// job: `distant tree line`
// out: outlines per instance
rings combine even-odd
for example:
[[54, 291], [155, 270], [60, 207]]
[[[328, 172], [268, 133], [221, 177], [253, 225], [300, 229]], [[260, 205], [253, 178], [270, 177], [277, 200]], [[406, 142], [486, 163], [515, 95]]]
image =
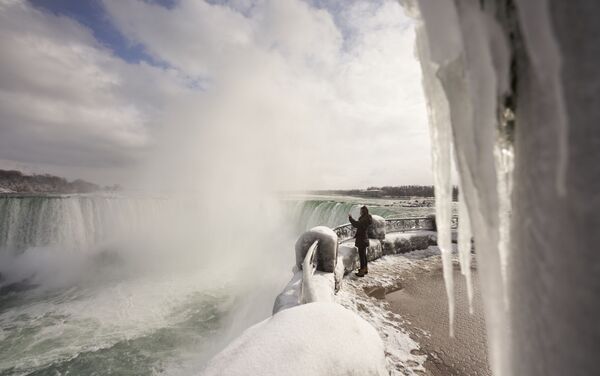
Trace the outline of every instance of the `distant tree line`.
[[103, 188], [93, 183], [80, 179], [69, 182], [66, 178], [55, 176], [48, 174], [41, 174], [27, 175], [17, 170], [0, 170], [0, 193], [87, 193], [102, 190], [119, 190], [120, 186], [105, 187]]
[[[349, 195], [354, 196], [376, 198], [391, 198], [414, 197], [434, 197], [434, 187], [430, 185], [403, 185], [400, 186], [368, 187], [366, 190], [362, 189], [338, 190], [327, 190], [313, 191], [313, 193], [320, 194]], [[458, 187], [454, 185], [452, 192], [453, 200], [457, 202], [458, 196]]]

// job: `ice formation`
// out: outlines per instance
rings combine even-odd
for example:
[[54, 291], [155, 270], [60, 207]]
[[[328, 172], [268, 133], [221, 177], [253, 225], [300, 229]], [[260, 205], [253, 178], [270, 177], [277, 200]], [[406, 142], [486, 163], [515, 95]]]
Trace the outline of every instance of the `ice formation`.
[[[451, 202], [452, 198], [451, 173], [451, 133], [448, 103], [439, 80], [435, 76], [436, 67], [432, 64], [423, 63], [423, 85], [427, 100], [432, 150], [432, 161], [433, 165], [436, 205], [436, 222], [438, 234], [438, 244], [441, 250], [448, 303], [450, 336], [453, 336], [454, 307], [454, 296], [451, 251]], [[422, 61], [430, 61], [428, 42], [422, 35], [417, 33], [417, 48]]]
[[349, 375], [388, 375], [382, 341], [374, 328], [367, 322], [356, 314], [336, 303], [309, 303], [285, 310], [248, 329], [224, 350], [211, 360], [202, 374], [207, 376], [214, 375], [277, 375], [305, 375], [322, 376]]
[[[427, 97], [435, 156], [447, 155], [448, 143], [443, 143], [446, 125], [450, 125], [462, 197], [460, 222], [468, 218], [473, 234], [487, 326], [489, 358], [494, 375], [529, 375], [598, 374], [599, 368], [595, 357], [600, 349], [600, 328], [589, 319], [600, 314], [598, 268], [600, 256], [596, 250], [600, 238], [592, 228], [598, 227], [600, 168], [600, 152], [597, 125], [600, 120], [600, 110], [596, 103], [600, 73], [597, 65], [600, 54], [598, 46], [600, 3], [586, 0], [563, 1], [557, 0], [404, 0], [405, 7], [417, 20], [417, 52], [421, 61], [424, 86]], [[446, 164], [434, 161], [436, 185], [445, 182]], [[468, 225], [461, 228], [461, 260], [466, 261]], [[438, 228], [444, 211], [442, 202], [438, 210]]]
[[384, 218], [378, 215], [372, 215], [372, 219], [373, 221], [371, 225], [368, 230], [368, 234], [369, 238], [377, 239], [381, 240], [385, 239], [386, 233], [386, 223]]
[[514, 154], [514, 149], [512, 143], [512, 127], [511, 125], [514, 121], [514, 115], [510, 109], [506, 109], [501, 115], [498, 133], [498, 138], [494, 150], [494, 155], [496, 163], [498, 189], [499, 231], [499, 241], [498, 248], [500, 259], [502, 280], [505, 287], [504, 292], [504, 300], [507, 309], [509, 303], [507, 287], [508, 271], [508, 262], [510, 250], [510, 221], [512, 210], [511, 198], [513, 186]]
[[317, 226], [303, 233], [298, 239], [295, 246], [296, 258], [296, 266], [301, 269], [305, 258], [305, 257], [313, 243], [318, 240], [319, 242], [316, 250], [317, 268], [318, 270], [328, 272], [334, 272], [337, 260], [338, 246], [338, 238], [335, 232], [326, 226]]
[[[445, 242], [442, 238], [450, 221], [445, 211], [452, 196], [446, 193], [446, 188], [449, 184], [451, 145], [455, 147], [456, 162], [460, 183], [474, 234], [483, 293], [486, 297], [486, 312], [492, 368], [496, 374], [501, 374], [499, 365], [504, 363], [500, 358], [506, 339], [504, 310], [499, 310], [504, 296], [498, 247], [499, 239], [499, 220], [496, 167], [493, 153], [497, 137], [497, 98], [507, 90], [508, 49], [500, 28], [492, 18], [481, 11], [479, 2], [470, 1], [446, 2], [424, 0], [408, 6], [417, 17], [423, 17], [417, 28], [417, 50], [422, 66], [424, 87], [428, 102], [434, 159], [434, 175], [436, 184], [437, 216], [437, 224], [440, 238], [438, 242], [443, 250]], [[444, 268], [445, 280], [450, 281], [451, 265]], [[447, 287], [450, 307], [452, 304], [452, 282]], [[446, 158], [436, 162], [436, 158]]]
[[472, 237], [471, 226], [467, 207], [464, 196], [461, 190], [459, 190], [459, 218], [460, 218], [458, 230], [458, 242], [459, 258], [461, 269], [461, 273], [465, 276], [467, 288], [467, 292], [469, 304], [469, 310], [472, 315], [473, 313], [473, 289], [471, 275], [471, 250], [472, 246], [471, 241]]

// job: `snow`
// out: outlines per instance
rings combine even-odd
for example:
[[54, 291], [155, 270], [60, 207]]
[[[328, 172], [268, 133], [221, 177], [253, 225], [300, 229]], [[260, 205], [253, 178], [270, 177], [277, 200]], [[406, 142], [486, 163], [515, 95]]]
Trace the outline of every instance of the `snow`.
[[302, 274], [300, 298], [300, 303], [304, 304], [314, 302], [331, 302], [335, 289], [335, 274], [330, 272], [325, 272], [316, 270], [313, 261], [318, 255], [320, 241], [314, 241], [305, 256], [305, 258], [302, 264]]
[[292, 278], [282, 291], [276, 298], [273, 309], [273, 314], [275, 314], [282, 310], [286, 309], [291, 308], [300, 304], [300, 298], [302, 286], [302, 271], [298, 271], [295, 267], [294, 273]]
[[350, 272], [355, 269], [358, 264], [359, 260], [358, 251], [357, 247], [352, 244], [346, 244], [340, 244], [338, 252], [340, 257], [342, 260], [345, 272]]
[[391, 376], [409, 375], [421, 375], [425, 372], [424, 364], [427, 357], [421, 353], [419, 343], [415, 342], [403, 327], [405, 321], [401, 316], [391, 311], [389, 305], [386, 300], [373, 297], [368, 295], [365, 290], [376, 288], [392, 289], [397, 283], [399, 274], [414, 267], [428, 269], [442, 256], [438, 247], [432, 246], [426, 249], [414, 251], [400, 255], [393, 255], [385, 256], [369, 264], [369, 274], [362, 278], [346, 277], [340, 289], [335, 298], [337, 302], [354, 311], [376, 328], [384, 343], [387, 365]]
[[372, 215], [372, 224], [369, 228], [369, 237], [372, 238], [381, 240], [385, 239], [386, 233], [386, 223], [384, 218], [380, 216], [376, 215]]
[[328, 227], [324, 226], [317, 226], [305, 232], [300, 236], [295, 245], [296, 259], [296, 266], [301, 269], [302, 268], [302, 264], [309, 249], [317, 239], [319, 243], [316, 253], [317, 263], [317, 269], [326, 272], [334, 272], [337, 259], [338, 238], [334, 231]]
[[340, 260], [341, 265], [337, 265], [334, 273], [324, 272], [316, 270], [310, 261], [317, 245], [316, 242], [309, 250], [305, 259], [303, 269], [299, 270], [294, 266], [293, 277], [280, 294], [276, 298], [273, 309], [273, 315], [283, 310], [291, 308], [301, 304], [315, 302], [329, 302], [333, 301], [333, 296], [343, 275], [343, 262]]
[[280, 376], [309, 375], [313, 376], [358, 375], [388, 375], [386, 368], [382, 341], [374, 328], [367, 322], [356, 314], [335, 303], [309, 303], [285, 310], [248, 329], [238, 338], [209, 362], [202, 375], [225, 375], [229, 376], [244, 375]]
[[335, 291], [335, 274], [326, 272], [315, 271], [313, 275], [308, 278], [304, 277], [303, 280], [303, 286], [301, 300], [302, 303], [320, 302], [332, 302]]

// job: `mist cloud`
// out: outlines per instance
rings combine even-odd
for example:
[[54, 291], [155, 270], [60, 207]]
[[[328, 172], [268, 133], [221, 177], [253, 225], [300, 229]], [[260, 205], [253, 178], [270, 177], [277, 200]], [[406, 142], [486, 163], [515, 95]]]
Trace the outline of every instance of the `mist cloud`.
[[166, 184], [171, 181], [217, 190], [221, 184], [248, 184], [258, 189], [325, 188], [430, 182], [429, 144], [419, 65], [413, 56], [414, 28], [397, 3], [363, 1], [310, 3], [297, 0], [239, 1], [211, 4], [200, 1], [182, 0], [170, 8], [138, 0], [106, 0], [102, 3], [111, 22], [131, 43], [142, 47], [158, 64], [126, 62], [100, 41], [87, 28], [68, 17], [52, 15], [21, 1], [0, 1], [0, 41], [3, 52], [0, 57], [0, 158], [73, 175], [84, 173], [84, 177], [107, 182]]

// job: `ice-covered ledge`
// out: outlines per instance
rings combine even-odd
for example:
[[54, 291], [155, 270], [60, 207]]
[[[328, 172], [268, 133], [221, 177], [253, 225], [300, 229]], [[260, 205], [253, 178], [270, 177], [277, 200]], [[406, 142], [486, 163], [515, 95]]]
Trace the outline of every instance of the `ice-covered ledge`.
[[380, 376], [389, 375], [386, 366], [383, 343], [375, 329], [358, 315], [336, 303], [325, 303], [317, 302], [302, 305], [282, 311], [248, 329], [225, 349], [210, 361], [203, 373], [206, 376], [218, 375], [237, 376], [255, 375], [270, 376], [307, 376], [369, 375]]
[[[358, 264], [358, 252], [352, 240], [354, 233], [350, 224], [343, 224], [327, 232], [330, 243], [329, 252], [334, 253], [331, 244], [334, 240], [337, 245], [335, 267], [329, 266], [328, 272], [316, 267], [314, 273], [309, 273], [310, 281], [303, 277], [299, 255], [303, 256], [309, 254], [308, 247], [312, 245], [314, 252], [318, 251], [316, 244], [310, 243], [299, 244], [304, 239], [314, 242], [316, 233], [323, 237], [323, 226], [319, 226], [309, 231], [301, 236], [296, 246], [297, 263], [293, 270], [294, 275], [288, 284], [275, 300], [273, 310], [274, 314], [284, 309], [290, 308], [308, 302], [302, 297], [303, 291], [309, 290], [314, 299], [309, 301], [331, 302], [335, 293], [338, 289], [344, 275], [356, 269]], [[412, 218], [399, 218], [385, 219], [378, 216], [373, 216], [379, 224], [379, 231], [370, 230], [370, 244], [367, 250], [367, 257], [370, 262], [383, 256], [398, 254], [425, 249], [429, 246], [437, 244], [437, 237], [435, 229], [435, 221], [434, 217]], [[454, 218], [452, 227], [455, 228], [458, 220]]]
[[[296, 244], [296, 264], [293, 269], [292, 279], [275, 300], [272, 317], [246, 330], [243, 334], [209, 362], [203, 374], [208, 375], [245, 375], [250, 374], [273, 375], [341, 375], [354, 374], [387, 375], [383, 342], [373, 327], [359, 316], [336, 303], [334, 297], [345, 274], [355, 269], [357, 261], [357, 250], [348, 238], [339, 238], [336, 229], [349, 227], [345, 225], [333, 229], [321, 226], [312, 229], [301, 235]], [[426, 248], [437, 241], [432, 219], [395, 219], [387, 221], [375, 215], [377, 228], [370, 232], [371, 240], [367, 251], [370, 262], [385, 255], [399, 254]], [[385, 233], [388, 228], [405, 230], [400, 232]], [[296, 353], [298, 349], [304, 349], [301, 354]]]

